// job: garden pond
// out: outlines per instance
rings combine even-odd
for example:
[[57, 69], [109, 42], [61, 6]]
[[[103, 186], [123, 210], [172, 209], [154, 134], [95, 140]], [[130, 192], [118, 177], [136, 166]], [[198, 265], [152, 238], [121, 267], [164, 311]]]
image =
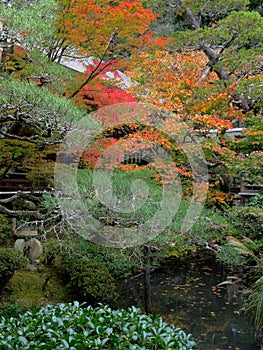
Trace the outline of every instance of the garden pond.
[[[229, 272], [223, 266], [216, 262], [214, 257], [210, 255], [200, 256], [179, 260], [177, 259], [170, 260], [163, 266], [153, 271], [151, 276], [152, 292], [152, 303], [153, 313], [162, 315], [163, 319], [170, 323], [174, 323], [195, 337], [201, 350], [256, 350], [260, 349], [256, 339], [255, 331], [241, 310], [245, 290], [238, 273]], [[144, 295], [143, 276], [139, 275], [123, 281], [119, 287], [120, 296], [117, 306], [125, 308], [132, 305], [144, 309]]]

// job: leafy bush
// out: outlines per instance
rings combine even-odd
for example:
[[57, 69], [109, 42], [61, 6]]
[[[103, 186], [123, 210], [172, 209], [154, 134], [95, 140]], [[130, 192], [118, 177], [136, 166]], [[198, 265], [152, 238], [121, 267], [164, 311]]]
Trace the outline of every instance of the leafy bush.
[[250, 200], [249, 205], [250, 207], [253, 206], [261, 208], [263, 208], [263, 191], [259, 193], [254, 197]]
[[106, 267], [102, 264], [84, 257], [80, 258], [64, 256], [63, 259], [62, 270], [64, 274], [67, 284], [67, 286], [70, 290], [75, 298], [79, 300], [87, 300], [91, 303], [100, 302], [111, 302], [117, 297], [115, 284], [113, 278]]
[[26, 262], [26, 258], [22, 257], [19, 251], [13, 248], [6, 248], [0, 247], [0, 292], [2, 291], [6, 284], [11, 278], [16, 270], [24, 266]]
[[84, 256], [90, 259], [95, 260], [100, 263], [106, 266], [112, 276], [117, 279], [126, 278], [131, 275], [137, 272], [140, 265], [140, 261], [133, 256], [133, 250], [127, 248], [120, 250], [112, 247], [108, 247], [92, 243], [86, 240], [79, 236], [74, 240], [73, 240], [71, 235], [70, 249], [76, 257], [82, 257]]
[[254, 239], [259, 238], [263, 231], [263, 212], [261, 208], [257, 207], [236, 207], [227, 213], [230, 221], [231, 221], [237, 233], [241, 236], [245, 235], [249, 237]]
[[228, 209], [229, 207], [233, 205], [233, 195], [231, 195], [220, 190], [212, 187], [212, 185], [209, 186], [211, 186], [209, 189], [206, 202], [206, 206], [209, 208], [216, 208], [224, 211]]
[[0, 215], [0, 240], [5, 240], [7, 238], [11, 237], [12, 234], [10, 222], [8, 218], [5, 215], [1, 214]]
[[0, 318], [3, 317], [7, 318], [14, 317], [19, 317], [19, 316], [27, 311], [28, 311], [28, 307], [20, 305], [17, 301], [13, 301], [9, 302], [1, 303], [0, 312]]
[[263, 276], [256, 280], [256, 281], [252, 286], [251, 290], [251, 294], [250, 294], [246, 304], [248, 314], [249, 313], [251, 313], [255, 325], [258, 330], [263, 330]]
[[142, 350], [166, 349], [181, 350], [187, 350], [196, 349], [194, 341], [190, 335], [186, 335], [183, 330], [172, 325], [168, 325], [159, 318], [153, 319], [150, 315], [141, 314], [139, 310], [133, 307], [126, 310], [113, 310], [107, 306], [100, 306], [96, 308], [89, 306], [85, 308], [81, 307], [77, 301], [72, 304], [61, 304], [55, 307], [50, 305], [35, 312], [28, 311], [16, 318], [0, 318], [0, 348], [9, 349], [21, 349], [25, 350], [30, 349], [73, 349], [71, 350], [80, 349]]

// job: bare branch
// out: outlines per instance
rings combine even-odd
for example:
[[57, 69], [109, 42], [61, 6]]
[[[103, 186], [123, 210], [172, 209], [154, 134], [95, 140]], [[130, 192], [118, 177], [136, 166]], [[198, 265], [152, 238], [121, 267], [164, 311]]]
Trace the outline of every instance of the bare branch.
[[211, 70], [211, 66], [210, 66], [206, 67], [206, 68], [202, 74], [200, 79], [201, 81], [205, 79], [210, 72]]
[[81, 90], [84, 86], [85, 86], [92, 80], [102, 72], [105, 71], [106, 68], [111, 65], [111, 62], [110, 62], [102, 67], [101, 68], [104, 59], [111, 45], [115, 39], [118, 34], [118, 29], [116, 29], [111, 35], [106, 46], [102, 56], [99, 62], [92, 72], [90, 74], [83, 84], [68, 97], [68, 99], [71, 99], [77, 95]]

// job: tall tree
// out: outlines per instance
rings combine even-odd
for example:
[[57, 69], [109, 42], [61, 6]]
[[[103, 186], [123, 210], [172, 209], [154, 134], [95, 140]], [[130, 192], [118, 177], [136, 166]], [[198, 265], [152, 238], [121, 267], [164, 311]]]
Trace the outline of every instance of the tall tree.
[[[220, 3], [217, 8], [215, 2], [188, 2], [178, 2], [178, 10], [193, 27], [193, 29], [175, 33], [174, 52], [169, 54], [165, 51], [159, 51], [154, 54], [144, 53], [137, 60], [136, 65], [131, 73], [131, 77], [137, 82], [130, 88], [134, 95], [138, 94], [138, 100], [153, 102], [158, 108], [163, 108], [174, 112], [189, 125], [193, 133], [204, 136], [204, 147], [210, 172], [219, 174], [220, 180], [225, 174], [240, 176], [241, 172], [249, 174], [249, 180], [262, 183], [262, 179], [258, 165], [259, 160], [262, 156], [262, 146], [258, 140], [262, 135], [262, 128], [259, 121], [262, 117], [262, 44], [263, 23], [262, 18], [257, 12], [231, 11], [240, 8], [242, 2]], [[244, 132], [242, 140], [232, 140], [225, 136], [225, 130], [236, 126], [249, 126], [249, 130]], [[207, 138], [210, 132], [217, 130], [219, 137], [215, 139]], [[227, 186], [223, 185], [225, 191], [229, 190], [231, 183]], [[254, 176], [250, 165], [255, 164]], [[214, 20], [210, 21], [213, 16]]]
[[175, 38], [176, 48], [184, 50], [201, 50], [207, 56], [207, 69], [215, 72], [220, 80], [222, 80], [226, 86], [230, 83], [235, 82], [238, 84], [242, 78], [250, 78], [250, 91], [245, 91], [238, 93], [232, 95], [233, 99], [232, 103], [241, 104], [244, 111], [247, 112], [253, 108], [254, 101], [253, 96], [253, 90], [259, 86], [258, 76], [262, 68], [263, 19], [258, 12], [252, 12], [246, 11], [248, 3], [246, 0], [240, 1], [228, 1], [224, 2], [216, 1], [201, 1], [179, 1], [174, 4], [191, 25], [192, 29], [184, 32], [179, 32], [175, 33]]
[[[25, 60], [27, 64], [21, 73], [20, 77], [27, 78], [33, 76], [45, 80], [45, 84], [63, 79], [60, 69], [54, 69], [55, 65], [50, 65], [50, 61], [59, 63], [68, 64], [70, 60], [87, 58], [89, 63], [93, 62], [93, 68], [86, 77], [73, 87], [67, 82], [68, 86], [64, 88], [64, 93], [67, 89], [72, 92], [66, 95], [72, 99], [80, 90], [97, 76], [106, 71], [113, 65], [120, 65], [121, 61], [116, 59], [128, 58], [133, 53], [146, 45], [149, 47], [159, 40], [150, 40], [152, 36], [149, 25], [156, 18], [151, 9], [145, 9], [139, 0], [123, 0], [116, 3], [108, 0], [86, 2], [82, 0], [58, 0], [41, 1], [15, 0], [10, 3], [2, 3], [0, 10], [0, 18], [2, 22], [2, 40], [1, 45], [3, 50], [0, 71], [10, 74], [15, 70], [12, 65], [12, 60], [17, 59], [17, 55], [13, 56], [15, 44], [19, 45], [24, 51]], [[62, 88], [57, 84], [56, 88], [59, 92]]]
[[74, 56], [78, 55], [86, 57], [92, 57], [94, 64], [93, 68], [76, 90], [68, 96], [72, 98], [80, 92], [82, 88], [99, 75], [100, 75], [112, 66], [120, 63], [119, 59], [127, 58], [147, 43], [149, 46], [151, 34], [149, 31], [149, 25], [156, 18], [151, 9], [145, 9], [139, 0], [123, 0], [116, 3], [108, 0], [87, 2], [82, 0], [74, 1], [65, 0], [61, 2], [57, 24], [58, 30], [59, 47], [52, 48], [48, 54], [51, 60], [60, 61], [63, 55], [69, 58], [73, 56], [65, 54], [67, 47], [71, 45], [74, 47]]

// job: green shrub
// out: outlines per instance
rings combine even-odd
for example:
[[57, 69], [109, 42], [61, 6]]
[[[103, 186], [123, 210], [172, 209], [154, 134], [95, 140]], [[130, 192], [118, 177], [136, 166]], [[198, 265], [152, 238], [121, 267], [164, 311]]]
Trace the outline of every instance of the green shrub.
[[189, 350], [196, 349], [195, 343], [190, 335], [186, 335], [183, 330], [172, 325], [168, 325], [159, 318], [153, 319], [151, 316], [143, 314], [137, 309], [133, 307], [126, 310], [113, 310], [107, 306], [100, 306], [96, 308], [89, 306], [85, 308], [75, 302], [72, 304], [61, 304], [55, 307], [50, 305], [35, 312], [29, 311], [15, 318], [0, 318], [0, 349], [21, 349], [25, 350], [30, 349], [70, 349], [75, 350], [79, 349], [142, 350], [159, 350], [163, 349], [172, 350]]
[[78, 257], [82, 257], [84, 256], [90, 259], [95, 260], [100, 263], [106, 266], [112, 276], [117, 279], [126, 278], [137, 272], [140, 265], [140, 261], [132, 254], [134, 250], [127, 248], [120, 250], [112, 247], [108, 247], [96, 244], [83, 239], [79, 236], [70, 242], [70, 248], [74, 255]]
[[251, 293], [246, 303], [246, 308], [247, 312], [251, 314], [255, 325], [258, 330], [263, 330], [263, 276], [256, 280], [256, 282], [252, 285], [251, 289]]
[[263, 191], [262, 191], [259, 193], [250, 200], [249, 204], [250, 208], [252, 206], [256, 207], [263, 208]]
[[29, 308], [24, 306], [18, 305], [20, 304], [16, 301], [11, 301], [13, 302], [8, 302], [1, 304], [0, 311], [0, 318], [3, 317], [7, 318], [14, 317], [18, 317], [22, 314], [29, 310]]
[[79, 300], [86, 300], [92, 304], [98, 302], [104, 302], [108, 303], [114, 300], [117, 296], [115, 283], [113, 278], [106, 267], [102, 264], [93, 260], [84, 257], [80, 258], [76, 258], [75, 256], [69, 257], [63, 256], [62, 271], [65, 277], [67, 284], [67, 286], [75, 298]]
[[[101, 222], [107, 225], [117, 225], [123, 227], [133, 227], [134, 225], [143, 224], [156, 213], [160, 207], [160, 203], [162, 199], [163, 191], [159, 181], [155, 180], [157, 173], [149, 168], [144, 169], [131, 171], [127, 171], [119, 169], [114, 169], [111, 178], [112, 193], [114, 194], [114, 198], [121, 198], [123, 202], [125, 202], [131, 206], [131, 200], [135, 194], [133, 184], [137, 181], [143, 181], [147, 184], [148, 196], [152, 200], [143, 200], [141, 205], [136, 205], [133, 211], [129, 211], [110, 210], [110, 207], [104, 205], [97, 199], [97, 195], [93, 183], [93, 171], [86, 169], [79, 169], [77, 174], [78, 186], [80, 194], [84, 196], [85, 200], [84, 202], [87, 209], [92, 216]], [[96, 174], [97, 181], [103, 184], [107, 185], [104, 171], [101, 172], [97, 171]], [[144, 196], [141, 188], [137, 186], [136, 191]], [[109, 189], [104, 188], [103, 191], [108, 191]]]
[[228, 217], [235, 229], [239, 236], [246, 236], [255, 239], [260, 238], [263, 232], [263, 212], [261, 208], [257, 207], [236, 207], [228, 212]]
[[24, 266], [26, 262], [25, 258], [21, 256], [21, 253], [17, 250], [13, 248], [6, 248], [0, 247], [0, 292], [2, 291], [6, 284], [11, 278], [16, 270]]
[[12, 235], [10, 220], [4, 215], [2, 214], [0, 214], [0, 241], [5, 240], [7, 238], [11, 237]]

